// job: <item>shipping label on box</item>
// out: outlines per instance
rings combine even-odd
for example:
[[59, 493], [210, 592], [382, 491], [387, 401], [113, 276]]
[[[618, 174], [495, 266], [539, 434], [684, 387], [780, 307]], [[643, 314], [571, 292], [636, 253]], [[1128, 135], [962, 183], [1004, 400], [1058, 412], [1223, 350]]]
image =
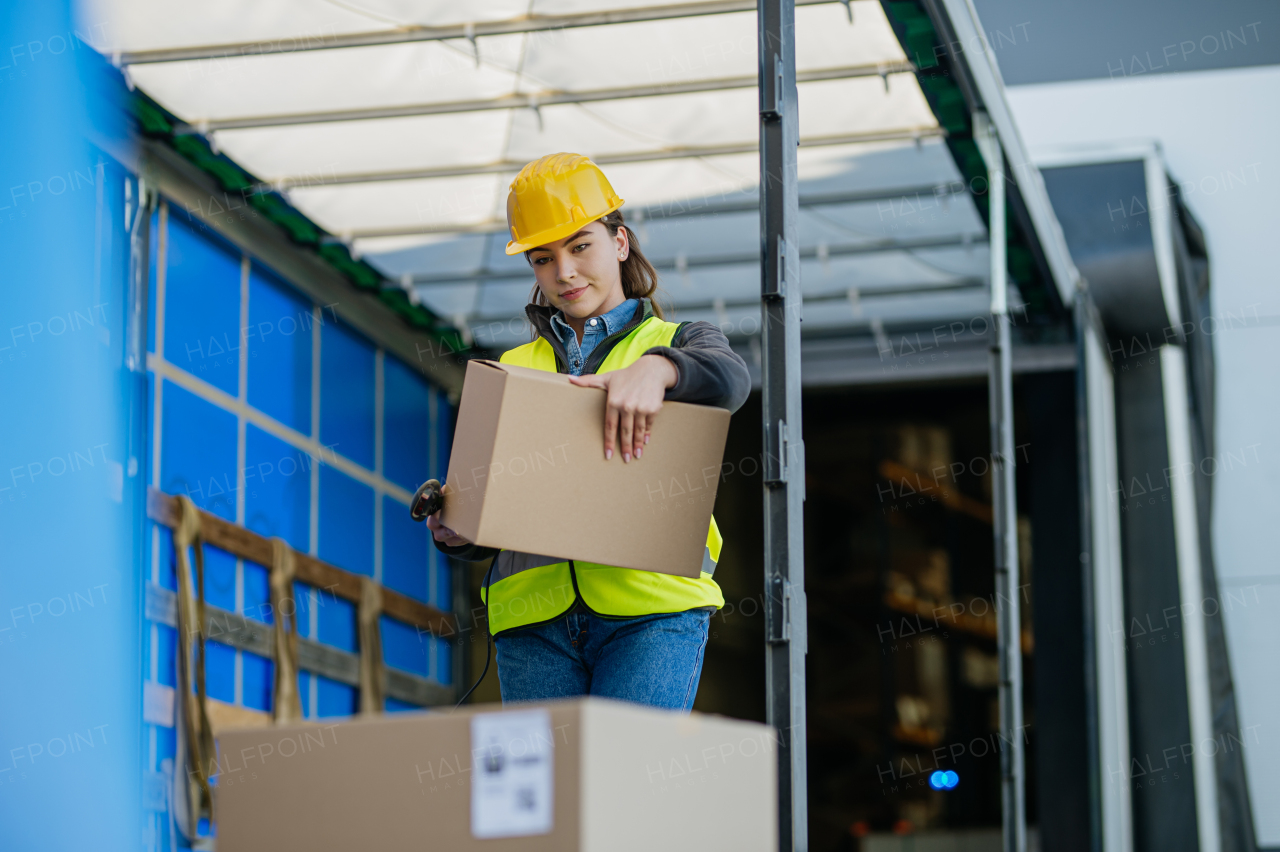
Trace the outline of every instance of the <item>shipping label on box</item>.
[[514, 837], [546, 834], [553, 829], [553, 738], [550, 714], [545, 710], [477, 714], [470, 719], [473, 761], [471, 822], [473, 835], [478, 838]]
[[655, 420], [642, 458], [623, 463], [620, 450], [606, 461], [603, 434], [606, 391], [572, 385], [565, 375], [475, 359], [468, 366], [449, 467], [442, 522], [469, 540], [488, 547], [690, 577], [700, 576], [731, 413], [721, 408], [666, 402]]

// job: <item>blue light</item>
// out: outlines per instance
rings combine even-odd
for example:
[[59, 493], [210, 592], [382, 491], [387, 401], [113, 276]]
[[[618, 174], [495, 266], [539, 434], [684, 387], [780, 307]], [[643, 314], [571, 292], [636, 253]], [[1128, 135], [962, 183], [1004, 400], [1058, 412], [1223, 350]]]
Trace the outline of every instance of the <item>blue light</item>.
[[931, 788], [939, 791], [952, 789], [958, 785], [959, 781], [959, 777], [957, 773], [951, 770], [945, 771], [938, 770], [931, 773], [929, 780], [929, 784]]

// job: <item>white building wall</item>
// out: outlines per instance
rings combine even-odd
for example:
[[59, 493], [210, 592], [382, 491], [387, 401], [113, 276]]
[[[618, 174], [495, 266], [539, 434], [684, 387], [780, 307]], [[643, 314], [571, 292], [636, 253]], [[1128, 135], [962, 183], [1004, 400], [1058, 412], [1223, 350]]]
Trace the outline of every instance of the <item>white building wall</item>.
[[1280, 421], [1280, 175], [1280, 68], [1275, 66], [1009, 87], [1008, 96], [1021, 132], [1031, 150], [1121, 141], [1154, 140], [1161, 146], [1172, 176], [1182, 185], [1187, 204], [1205, 229], [1211, 265], [1213, 319], [1193, 333], [1214, 334], [1217, 365], [1217, 457], [1194, 460], [1215, 477], [1214, 546], [1242, 737], [1258, 842], [1263, 846], [1280, 846], [1280, 725], [1280, 656], [1273, 613], [1280, 608]]

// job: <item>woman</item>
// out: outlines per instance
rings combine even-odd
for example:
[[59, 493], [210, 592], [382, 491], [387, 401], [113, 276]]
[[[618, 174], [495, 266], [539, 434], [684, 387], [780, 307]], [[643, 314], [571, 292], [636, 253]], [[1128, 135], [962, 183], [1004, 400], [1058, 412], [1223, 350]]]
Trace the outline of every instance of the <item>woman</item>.
[[[718, 328], [706, 322], [670, 324], [653, 298], [658, 278], [619, 211], [622, 203], [599, 168], [584, 156], [561, 153], [529, 163], [512, 182], [506, 210], [512, 237], [506, 254], [524, 253], [537, 279], [526, 314], [536, 335], [532, 342], [504, 353], [501, 362], [569, 374], [572, 383], [607, 391], [603, 449], [607, 459], [639, 464], [664, 399], [738, 409], [750, 392], [748, 369]], [[503, 702], [541, 700], [590, 694], [688, 712], [692, 707], [702, 666], [710, 615], [724, 603], [713, 575], [722, 540], [712, 518], [701, 577], [695, 579], [475, 546], [432, 517], [428, 519], [438, 550], [471, 562], [495, 556], [484, 592], [496, 648]]]

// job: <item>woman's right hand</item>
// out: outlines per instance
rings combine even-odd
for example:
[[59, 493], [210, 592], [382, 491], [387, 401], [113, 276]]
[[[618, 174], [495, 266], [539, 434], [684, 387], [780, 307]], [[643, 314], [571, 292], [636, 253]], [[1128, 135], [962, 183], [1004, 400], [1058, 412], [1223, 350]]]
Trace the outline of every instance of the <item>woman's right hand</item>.
[[471, 544], [471, 542], [442, 524], [439, 519], [439, 512], [427, 516], [427, 525], [432, 532], [435, 540], [449, 547], [454, 547]]

